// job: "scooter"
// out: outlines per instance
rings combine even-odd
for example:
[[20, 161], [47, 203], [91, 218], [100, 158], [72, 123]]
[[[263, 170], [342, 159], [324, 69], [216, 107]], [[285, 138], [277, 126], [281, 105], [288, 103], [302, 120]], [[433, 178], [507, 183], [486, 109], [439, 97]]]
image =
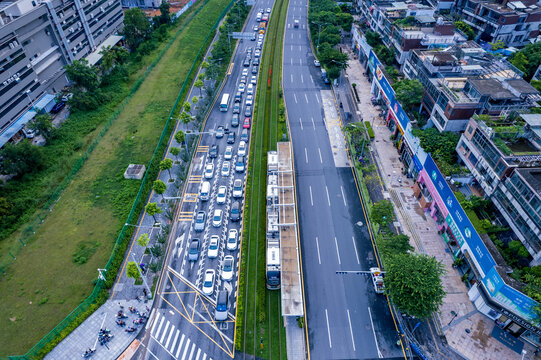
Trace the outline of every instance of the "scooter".
[[84, 352], [81, 356], [83, 358], [88, 358], [97, 350], [95, 349], [90, 349], [90, 348]]
[[126, 324], [125, 322], [121, 320], [117, 320], [116, 323], [118, 325], [122, 327], [126, 325]]

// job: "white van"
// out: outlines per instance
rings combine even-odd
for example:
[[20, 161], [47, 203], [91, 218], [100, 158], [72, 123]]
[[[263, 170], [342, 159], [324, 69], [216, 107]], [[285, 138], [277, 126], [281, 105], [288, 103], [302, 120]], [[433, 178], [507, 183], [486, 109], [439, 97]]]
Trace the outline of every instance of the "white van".
[[249, 95], [253, 95], [254, 91], [254, 86], [251, 82], [249, 85], [248, 83], [247, 90], [247, 94]]
[[210, 184], [208, 181], [204, 181], [202, 184], [200, 194], [200, 199], [203, 201], [208, 201], [210, 197]]

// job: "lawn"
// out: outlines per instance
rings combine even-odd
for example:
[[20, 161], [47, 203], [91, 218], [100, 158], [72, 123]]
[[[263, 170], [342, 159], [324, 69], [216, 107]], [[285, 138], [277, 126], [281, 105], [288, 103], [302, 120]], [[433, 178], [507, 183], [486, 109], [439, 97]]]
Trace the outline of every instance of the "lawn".
[[[0, 311], [4, 315], [0, 320], [0, 356], [23, 354], [78, 305], [93, 290], [93, 281], [97, 276], [97, 268], [105, 265], [120, 229], [125, 220], [140, 185], [140, 181], [124, 180], [122, 175], [129, 163], [147, 164], [152, 155], [179, 90], [205, 38], [229, 0], [211, 0], [206, 6], [204, 1], [199, 3], [190, 12], [196, 11], [199, 6], [204, 6], [196, 17], [191, 20], [146, 79], [105, 135], [44, 222], [37, 230], [32, 242], [22, 251], [0, 283], [1, 304]], [[87, 253], [88, 261], [82, 265], [76, 265], [72, 260], [73, 253], [82, 247]]]
[[[253, 354], [260, 358], [287, 358], [285, 334], [281, 314], [281, 298], [280, 291], [270, 291], [266, 289], [265, 268], [266, 257], [265, 252], [266, 242], [265, 237], [266, 207], [266, 167], [267, 151], [276, 149], [276, 142], [281, 139], [283, 131], [286, 135], [285, 124], [278, 124], [279, 105], [282, 101], [281, 96], [281, 69], [283, 36], [288, 4], [287, 0], [280, 0], [275, 4], [266, 38], [266, 44], [262, 59], [252, 135], [253, 142], [250, 148], [250, 160], [246, 202], [244, 214], [251, 214], [245, 218], [244, 228], [242, 268], [238, 303], [236, 341], [237, 349], [245, 353]], [[271, 84], [268, 87], [269, 71], [272, 67]]]

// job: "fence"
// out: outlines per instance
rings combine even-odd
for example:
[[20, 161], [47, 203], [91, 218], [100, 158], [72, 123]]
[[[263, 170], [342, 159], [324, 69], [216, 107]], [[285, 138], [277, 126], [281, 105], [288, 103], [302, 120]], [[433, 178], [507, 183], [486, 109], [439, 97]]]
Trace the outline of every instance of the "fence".
[[[108, 296], [107, 289], [111, 288], [114, 283], [116, 276], [124, 257], [125, 252], [134, 228], [130, 226], [123, 226], [118, 236], [105, 268], [108, 279], [104, 281], [98, 280], [91, 294], [77, 307], [24, 355], [20, 356], [10, 356], [9, 359], [32, 359], [43, 358], [46, 354], [107, 300]], [[137, 195], [132, 205], [131, 210], [125, 223], [131, 223], [139, 217], [158, 171], [158, 162], [162, 158], [167, 142], [163, 139], [167, 139], [173, 128], [172, 119], [178, 105], [185, 95], [186, 87], [194, 80], [196, 70], [202, 59], [203, 54], [210, 44], [213, 34], [221, 20], [233, 5], [235, 0], [231, 0], [222, 12], [208, 34], [197, 54], [172, 108], [153, 154], [150, 160]], [[74, 167], [70, 173], [58, 187], [41, 211], [51, 212], [51, 208], [78, 171], [83, 165], [92, 151], [148, 75], [184, 29], [198, 13], [210, 0], [206, 0], [204, 4], [191, 15], [186, 22], [177, 32], [149, 67], [142, 78], [135, 84], [130, 93], [111, 117], [107, 120], [106, 124], [89, 148]], [[36, 227], [43, 221], [42, 214], [37, 214]], [[32, 224], [24, 231], [34, 233]]]

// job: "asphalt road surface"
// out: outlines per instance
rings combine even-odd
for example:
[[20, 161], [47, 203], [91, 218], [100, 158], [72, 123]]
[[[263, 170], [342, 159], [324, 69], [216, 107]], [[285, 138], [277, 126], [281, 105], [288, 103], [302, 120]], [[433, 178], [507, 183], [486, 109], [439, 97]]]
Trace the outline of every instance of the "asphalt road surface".
[[[320, 68], [315, 66], [307, 30], [307, 0], [290, 0], [283, 54], [283, 85], [294, 151], [305, 295], [310, 355], [311, 359], [351, 359], [403, 358], [402, 349], [396, 346], [397, 332], [385, 297], [375, 293], [370, 277], [365, 275], [336, 275], [336, 270], [366, 270], [377, 265], [371, 240], [366, 227], [366, 222], [351, 168], [347, 166], [339, 167], [335, 166], [331, 144], [324, 120], [323, 99], [321, 91], [331, 89], [322, 81]], [[299, 20], [298, 29], [294, 25], [294, 20]]]
[[[254, 65], [243, 66], [248, 48], [252, 48], [252, 61], [256, 56], [256, 41], [245, 39], [238, 45], [224, 86], [207, 120], [189, 172], [186, 189], [181, 202], [172, 244], [165, 264], [155, 305], [141, 340], [145, 349], [143, 359], [192, 359], [199, 360], [232, 358], [234, 354], [234, 335], [238, 273], [240, 260], [239, 254], [243, 214], [240, 221], [231, 221], [230, 214], [233, 203], [239, 201], [242, 211], [243, 198], [237, 199], [231, 197], [234, 179], [241, 179], [244, 185], [245, 171], [237, 172], [235, 168], [243, 126], [248, 88], [244, 91], [240, 108], [240, 123], [238, 127], [231, 126], [235, 95], [238, 90], [243, 70], [248, 69], [247, 86], [252, 80]], [[215, 321], [216, 294], [223, 288], [229, 292], [228, 319], [222, 322]], [[256, 15], [259, 9], [273, 8], [273, 0], [258, 0], [248, 18], [245, 32], [258, 34], [252, 28], [257, 24]], [[224, 257], [230, 255], [234, 257], [233, 278], [228, 281], [222, 280], [222, 269]], [[204, 295], [202, 289], [206, 270], [214, 270], [216, 275], [211, 295]], [[198, 261], [188, 261], [189, 245], [194, 238], [200, 239], [201, 247]], [[230, 229], [238, 230], [238, 244], [236, 250], [227, 250], [226, 245], [227, 235]], [[219, 237], [218, 256], [212, 259], [208, 257], [210, 237], [215, 235]], [[195, 214], [200, 211], [207, 213], [203, 231], [194, 231]], [[208, 201], [202, 201], [199, 196], [203, 180], [211, 183], [211, 193]], [[226, 202], [218, 205], [216, 196], [220, 185], [227, 188]], [[213, 226], [213, 214], [215, 209], [221, 209], [223, 213], [220, 226]], [[220, 111], [220, 105], [223, 94], [230, 94], [228, 111]], [[214, 167], [212, 178], [205, 178], [205, 169], [211, 163]], [[227, 146], [232, 146], [233, 154], [230, 160], [225, 159], [224, 153]], [[215, 136], [219, 126], [225, 127], [225, 136], [219, 139]], [[230, 174], [222, 174], [222, 166], [226, 161], [230, 162]], [[209, 151], [216, 143], [218, 150], [216, 158], [210, 158]], [[230, 132], [236, 133], [233, 145], [226, 142]], [[254, 83], [254, 95], [257, 87]], [[250, 152], [246, 147], [246, 156]]]

